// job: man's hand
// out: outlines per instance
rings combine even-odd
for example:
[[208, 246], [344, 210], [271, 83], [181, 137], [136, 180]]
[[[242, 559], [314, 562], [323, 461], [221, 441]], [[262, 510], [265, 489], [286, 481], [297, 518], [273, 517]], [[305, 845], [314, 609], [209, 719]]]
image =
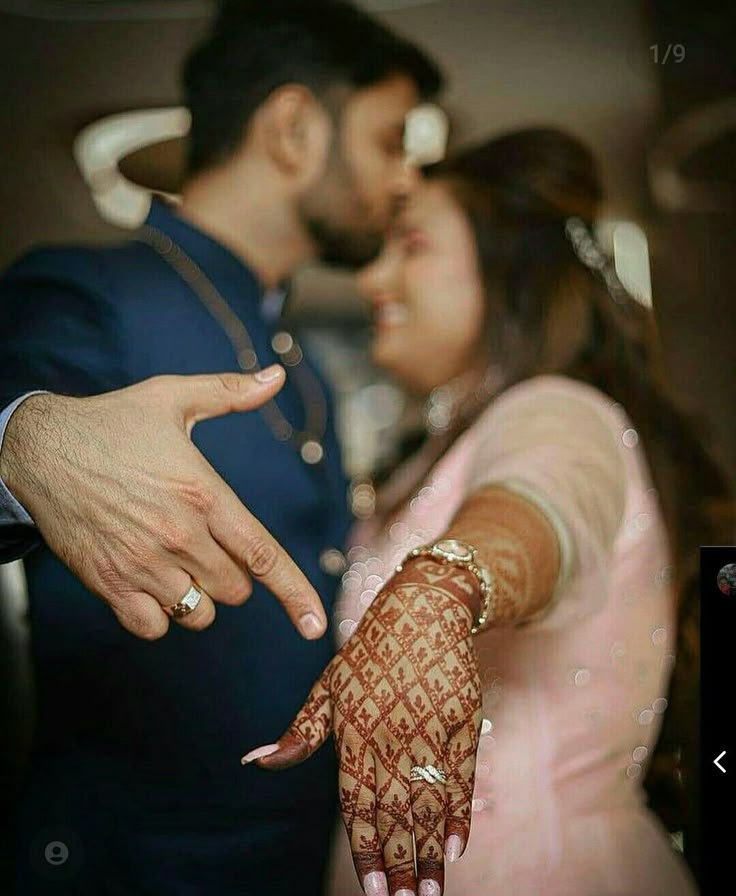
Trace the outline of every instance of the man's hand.
[[[413, 561], [385, 585], [346, 644], [328, 666], [285, 735], [276, 743], [253, 751], [241, 760], [276, 770], [302, 762], [334, 732], [339, 764], [339, 789], [342, 810], [359, 879], [368, 896], [389, 896], [400, 891], [439, 896], [444, 885], [444, 859], [457, 860], [468, 842], [476, 758], [482, 715], [480, 682], [471, 637], [472, 618], [470, 593], [478, 586], [473, 574], [423, 558]], [[446, 773], [447, 782], [409, 780], [413, 766], [432, 766]]]
[[290, 557], [243, 505], [192, 443], [191, 432], [196, 422], [230, 413], [256, 409], [276, 394], [286, 380], [283, 368], [276, 366], [254, 376], [232, 373], [191, 376], [157, 376], [118, 391], [82, 398], [50, 394], [30, 395], [11, 416], [0, 455], [0, 478], [31, 515], [48, 546], [88, 588], [103, 597], [123, 626], [137, 636], [153, 640], [166, 634], [170, 617], [162, 608], [174, 605], [187, 593], [193, 578], [204, 593], [194, 612], [176, 621], [189, 628], [203, 629], [215, 619], [215, 601], [231, 605], [243, 604], [252, 591], [251, 575], [263, 582], [282, 603], [291, 619], [306, 638], [320, 637], [326, 629], [325, 613], [317, 594]]

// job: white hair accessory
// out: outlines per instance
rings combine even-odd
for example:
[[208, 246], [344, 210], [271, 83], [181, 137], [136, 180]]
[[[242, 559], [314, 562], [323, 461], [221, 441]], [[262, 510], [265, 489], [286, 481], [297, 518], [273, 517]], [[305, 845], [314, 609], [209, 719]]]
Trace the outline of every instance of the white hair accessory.
[[429, 103], [425, 103], [415, 107], [406, 115], [404, 137], [404, 150], [407, 163], [419, 166], [431, 164], [441, 161], [445, 155], [449, 131], [449, 122], [447, 114], [437, 105]]
[[577, 217], [570, 217], [565, 222], [565, 233], [572, 246], [577, 257], [584, 266], [600, 275], [604, 281], [611, 297], [619, 306], [626, 308], [634, 297], [629, 294], [621, 282], [611, 261], [601, 248], [593, 235], [583, 220]]

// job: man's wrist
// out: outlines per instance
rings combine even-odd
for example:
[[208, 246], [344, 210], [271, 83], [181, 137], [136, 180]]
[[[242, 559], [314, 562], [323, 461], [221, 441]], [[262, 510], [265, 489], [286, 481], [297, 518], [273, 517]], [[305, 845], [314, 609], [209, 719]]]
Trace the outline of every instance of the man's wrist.
[[[0, 450], [0, 479], [14, 498], [23, 505], [27, 505], [28, 496], [27, 492], [28, 480], [24, 473], [25, 468], [38, 466], [38, 450], [43, 440], [40, 430], [42, 422], [47, 415], [52, 395], [46, 391], [28, 395], [13, 412], [8, 421]], [[24, 458], [30, 462], [23, 464], [20, 458]]]

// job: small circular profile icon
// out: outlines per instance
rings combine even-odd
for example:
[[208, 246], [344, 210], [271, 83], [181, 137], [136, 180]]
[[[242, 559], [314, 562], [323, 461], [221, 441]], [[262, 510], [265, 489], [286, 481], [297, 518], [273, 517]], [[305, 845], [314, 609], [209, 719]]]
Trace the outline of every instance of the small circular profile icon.
[[44, 850], [44, 857], [49, 864], [57, 866], [62, 865], [69, 859], [69, 850], [66, 844], [61, 841], [51, 841], [46, 846]]
[[70, 880], [79, 874], [84, 862], [84, 849], [80, 838], [74, 830], [63, 825], [49, 825], [36, 833], [29, 844], [28, 858], [34, 873], [44, 879], [54, 881]]
[[736, 563], [731, 563], [722, 567], [718, 573], [717, 578], [717, 584], [720, 591], [727, 596], [732, 596], [736, 595]]

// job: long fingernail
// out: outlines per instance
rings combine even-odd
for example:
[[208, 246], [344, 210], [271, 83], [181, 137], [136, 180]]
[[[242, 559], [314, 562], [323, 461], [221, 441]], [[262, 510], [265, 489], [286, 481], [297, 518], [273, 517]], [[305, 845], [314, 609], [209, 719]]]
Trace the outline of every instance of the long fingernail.
[[278, 365], [273, 365], [260, 371], [255, 374], [255, 379], [260, 383], [266, 384], [275, 381], [281, 374], [282, 368]]
[[440, 896], [441, 890], [440, 886], [436, 881], [429, 879], [420, 882], [419, 887], [419, 896]]
[[454, 862], [459, 858], [462, 853], [463, 847], [463, 841], [458, 835], [453, 834], [447, 839], [445, 850], [445, 854], [449, 862]]
[[401, 889], [394, 894], [394, 896], [415, 896], [415, 894], [413, 890], [405, 889]]
[[257, 759], [270, 755], [279, 749], [279, 744], [270, 744], [258, 748], [251, 751], [241, 758], [241, 764], [245, 765]]
[[386, 876], [383, 872], [373, 872], [364, 877], [363, 886], [366, 896], [389, 896], [388, 884]]
[[310, 612], [302, 616], [299, 621], [299, 627], [304, 636], [310, 639], [320, 637], [324, 632], [323, 626], [319, 619], [315, 614]]

